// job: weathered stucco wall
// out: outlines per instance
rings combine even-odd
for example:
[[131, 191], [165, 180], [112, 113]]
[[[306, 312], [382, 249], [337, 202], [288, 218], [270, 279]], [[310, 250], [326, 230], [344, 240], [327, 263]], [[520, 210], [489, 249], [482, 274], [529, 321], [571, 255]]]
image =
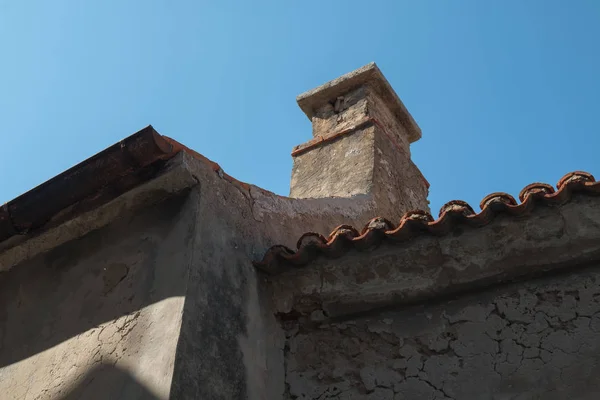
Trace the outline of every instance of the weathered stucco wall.
[[299, 155], [294, 158], [290, 188], [290, 196], [296, 198], [312, 198], [345, 197], [368, 194], [372, 191], [374, 168], [374, 128], [368, 127], [338, 139]]
[[185, 195], [171, 198], [147, 209], [124, 215], [109, 225], [25, 262], [0, 275], [0, 397], [4, 399], [167, 399], [169, 393], [182, 315], [190, 255], [195, 205], [189, 203], [189, 197]]
[[[247, 192], [242, 189], [223, 180], [215, 172], [200, 168], [195, 171], [201, 183], [194, 195], [194, 201], [197, 205], [192, 257], [185, 305], [176, 361], [171, 399], [250, 399], [277, 398], [266, 394], [275, 390], [281, 396], [283, 382], [281, 349], [283, 342], [271, 312], [269, 320], [268, 304], [263, 304], [259, 296], [257, 277], [249, 260], [256, 240], [262, 236], [261, 230], [256, 228]], [[279, 379], [268, 380], [267, 371], [271, 362], [276, 364], [280, 374]], [[268, 330], [270, 322], [275, 329]]]
[[600, 270], [597, 264], [586, 269], [575, 268], [566, 275], [559, 275], [510, 285], [433, 304], [387, 311], [317, 326], [300, 325], [291, 321], [286, 322], [286, 399], [408, 399], [412, 400], [455, 399], [467, 400], [472, 399], [596, 399], [600, 397]]
[[[266, 278], [255, 270], [251, 261], [259, 258], [268, 247], [277, 243], [292, 245], [307, 228], [325, 233], [340, 223], [359, 225], [370, 219], [373, 204], [367, 198], [302, 200], [285, 198], [229, 180], [220, 172], [184, 153], [172, 162], [170, 178], [150, 182], [143, 188], [127, 193], [100, 209], [67, 222], [84, 232], [87, 226], [92, 231], [70, 240], [59, 241], [69, 229], [62, 226], [33, 238], [20, 238], [17, 244], [1, 254], [4, 260], [22, 260], [0, 276], [0, 390], [11, 399], [164, 399], [168, 398], [267, 399], [282, 398], [284, 391], [283, 351], [285, 338], [266, 290]], [[192, 187], [176, 197], [170, 189], [174, 181], [185, 176], [185, 181], [176, 187]], [[168, 198], [157, 205], [143, 205], [145, 201], [162, 195]], [[38, 253], [29, 243], [36, 238], [47, 245]], [[87, 223], [98, 218], [104, 225]]]
[[172, 398], [217, 399], [281, 399], [284, 392], [283, 352], [285, 339], [267, 288], [266, 276], [259, 274], [250, 262], [261, 256], [266, 248], [276, 243], [293, 244], [307, 227], [325, 232], [340, 223], [361, 223], [366, 221], [372, 209], [367, 199], [323, 199], [303, 200], [283, 198], [257, 188], [228, 182], [220, 175], [200, 163], [191, 162], [190, 166], [194, 175], [200, 183], [191, 195], [197, 205], [192, 259], [171, 393]]
[[[432, 298], [496, 284], [512, 278], [531, 278], [536, 271], [552, 272], [600, 259], [600, 213], [591, 198], [582, 195], [559, 207], [541, 207], [522, 220], [500, 215], [489, 226], [456, 230], [446, 236], [426, 235], [402, 245], [389, 241], [373, 252], [351, 251], [341, 260], [320, 259], [310, 266], [274, 276], [261, 275], [251, 264], [271, 245], [281, 243], [291, 247], [306, 230], [324, 233], [341, 222], [359, 227], [379, 211], [368, 196], [301, 200], [285, 198], [233, 180], [210, 164], [183, 153], [170, 167], [175, 176], [185, 176], [186, 191], [176, 196], [156, 180], [126, 202], [127, 193], [93, 215], [109, 214], [113, 222], [99, 229], [93, 224], [91, 231], [38, 254], [23, 236], [4, 260], [25, 259], [0, 276], [0, 390], [11, 399], [138, 399], [195, 398], [228, 399], [331, 398], [478, 398], [512, 399], [553, 396], [540, 390], [556, 390], [555, 398], [596, 396], [593, 379], [599, 350], [595, 343], [596, 270], [567, 279], [555, 278], [491, 290], [486, 294], [473, 294], [453, 302], [380, 313], [381, 307], [428, 301]], [[54, 233], [64, 239], [65, 227], [41, 236], [46, 245]], [[68, 222], [82, 227], [93, 217], [89, 214]], [[312, 321], [294, 325], [298, 315], [310, 316]], [[155, 206], [144, 202], [157, 196], [167, 196]], [[475, 376], [486, 385], [466, 384]], [[335, 317], [336, 323], [314, 324]], [[555, 366], [563, 375], [556, 377]]]
[[408, 145], [404, 148], [398, 148], [386, 133], [377, 127], [375, 138], [374, 174], [373, 181], [379, 183], [373, 186], [373, 192], [379, 207], [386, 214], [380, 215], [390, 220], [395, 224], [399, 222], [401, 218], [407, 211], [420, 210], [430, 212], [428, 199], [429, 185], [423, 175], [410, 158], [410, 150]]

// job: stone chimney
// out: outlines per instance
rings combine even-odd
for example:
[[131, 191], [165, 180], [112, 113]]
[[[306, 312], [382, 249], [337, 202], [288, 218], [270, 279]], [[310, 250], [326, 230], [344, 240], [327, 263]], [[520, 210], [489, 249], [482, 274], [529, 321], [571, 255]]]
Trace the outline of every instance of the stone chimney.
[[375, 63], [371, 63], [361, 68], [298, 96], [297, 101], [300, 107], [312, 122], [313, 139], [294, 148], [292, 155], [294, 159], [291, 183], [290, 197], [301, 198], [349, 197], [362, 195], [371, 196], [375, 207], [373, 213], [396, 221], [407, 211], [419, 209], [429, 211], [427, 199], [429, 184], [411, 160], [409, 144], [420, 139], [422, 132]]

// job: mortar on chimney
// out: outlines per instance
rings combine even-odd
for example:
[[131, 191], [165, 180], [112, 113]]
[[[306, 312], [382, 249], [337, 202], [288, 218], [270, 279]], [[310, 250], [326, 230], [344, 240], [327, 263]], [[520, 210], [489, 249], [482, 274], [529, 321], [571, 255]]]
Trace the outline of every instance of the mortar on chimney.
[[410, 144], [420, 139], [422, 132], [375, 63], [372, 63], [298, 96], [297, 102], [312, 123], [313, 139], [294, 148], [292, 155], [294, 159], [291, 183], [290, 197], [301, 198], [350, 197], [361, 195], [371, 196], [375, 209], [374, 213], [393, 220], [398, 220], [405, 212], [418, 209], [429, 211], [427, 196], [429, 184], [411, 160]]

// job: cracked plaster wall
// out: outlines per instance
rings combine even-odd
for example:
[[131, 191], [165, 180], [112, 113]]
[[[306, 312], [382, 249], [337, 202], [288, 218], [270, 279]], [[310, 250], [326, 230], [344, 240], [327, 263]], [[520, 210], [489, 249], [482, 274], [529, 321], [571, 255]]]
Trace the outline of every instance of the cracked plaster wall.
[[372, 191], [374, 168], [374, 144], [375, 136], [373, 128], [366, 128], [312, 149], [300, 155], [295, 156], [290, 187], [290, 196], [296, 198], [312, 198], [345, 197], [368, 194]]
[[260, 258], [268, 247], [277, 243], [293, 244], [307, 228], [325, 233], [341, 223], [365, 223], [370, 217], [372, 209], [369, 199], [291, 199], [275, 195], [259, 188], [226, 181], [224, 175], [191, 160], [189, 165], [199, 184], [193, 193], [196, 210], [192, 258], [171, 393], [172, 398], [225, 399], [282, 399], [284, 389], [283, 349], [285, 337], [275, 317], [265, 276], [258, 274], [251, 261]]
[[344, 321], [326, 322], [319, 326], [293, 321], [284, 322], [287, 339], [285, 351], [286, 375], [286, 399], [407, 399], [414, 400], [483, 399], [506, 400], [543, 399], [600, 399], [600, 267], [594, 266], [563, 275], [508, 285], [434, 304], [386, 311]]
[[[264, 288], [266, 278], [256, 272], [250, 261], [260, 257], [269, 246], [278, 243], [293, 244], [306, 229], [325, 233], [341, 223], [362, 224], [372, 217], [372, 201], [367, 198], [298, 200], [278, 196], [253, 186], [246, 186], [226, 179], [224, 174], [185, 154], [173, 161], [173, 175], [135, 190], [169, 197], [158, 205], [123, 207], [122, 196], [97, 212], [110, 214], [112, 222], [99, 229], [92, 223], [90, 232], [53, 246], [54, 232], [45, 233], [44, 240], [50, 243], [40, 253], [14, 248], [11, 254], [25, 254], [24, 260], [0, 275], [0, 392], [9, 399], [164, 399], [168, 398], [279, 399], [284, 393], [283, 349], [284, 337]], [[193, 187], [180, 196], [158, 190], [182, 175]], [[68, 223], [87, 228], [90, 217], [85, 215]], [[29, 250], [34, 237], [21, 244]]]
[[44, 253], [0, 275], [0, 398], [26, 400], [87, 399], [166, 399], [169, 395], [182, 314], [193, 220], [189, 217], [193, 208], [184, 196], [171, 198], [148, 209], [125, 215], [106, 227]]

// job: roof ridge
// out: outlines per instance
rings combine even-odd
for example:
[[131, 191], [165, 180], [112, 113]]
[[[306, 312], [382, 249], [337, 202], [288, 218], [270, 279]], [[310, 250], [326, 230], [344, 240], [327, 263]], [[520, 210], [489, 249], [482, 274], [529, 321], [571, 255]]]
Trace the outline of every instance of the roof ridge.
[[523, 216], [529, 214], [537, 205], [558, 206], [570, 201], [572, 194], [576, 192], [593, 195], [600, 195], [600, 182], [596, 182], [592, 174], [582, 171], [574, 171], [563, 176], [556, 185], [557, 190], [547, 183], [533, 183], [524, 187], [519, 194], [520, 204], [509, 193], [497, 192], [485, 196], [480, 203], [481, 212], [476, 213], [468, 203], [460, 200], [453, 200], [442, 205], [437, 221], [428, 213], [421, 210], [409, 211], [404, 214], [397, 226], [382, 217], [373, 218], [359, 231], [354, 227], [346, 225], [337, 226], [327, 237], [310, 231], [302, 235], [298, 241], [296, 251], [282, 245], [276, 245], [269, 248], [260, 261], [252, 262], [256, 268], [270, 274], [281, 272], [291, 267], [301, 267], [323, 255], [333, 258], [339, 257], [351, 249], [364, 250], [372, 249], [385, 240], [404, 242], [424, 234], [439, 236], [447, 234], [462, 223], [472, 227], [481, 227], [489, 224], [497, 214], [504, 213], [513, 216]]

